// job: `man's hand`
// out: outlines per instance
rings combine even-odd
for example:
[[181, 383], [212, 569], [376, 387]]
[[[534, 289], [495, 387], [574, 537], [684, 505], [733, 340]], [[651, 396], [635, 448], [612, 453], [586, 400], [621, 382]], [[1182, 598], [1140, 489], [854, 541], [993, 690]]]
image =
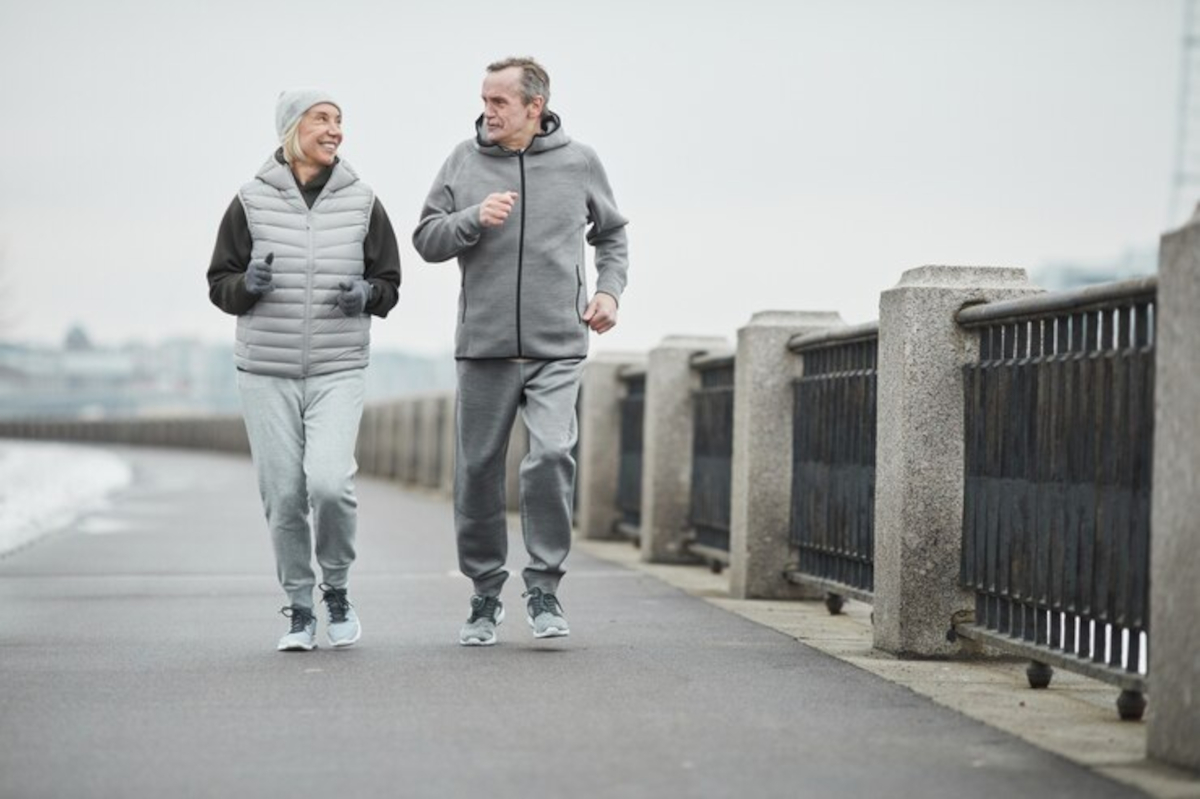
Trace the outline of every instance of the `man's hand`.
[[594, 296], [584, 312], [583, 319], [593, 331], [602, 334], [613, 328], [617, 322], [617, 301], [610, 295], [603, 292], [597, 292]]
[[363, 314], [371, 293], [371, 285], [368, 281], [361, 279], [338, 282], [339, 288], [342, 290], [337, 299], [337, 304], [344, 315], [348, 317], [356, 317]]
[[252, 260], [245, 271], [245, 288], [249, 293], [260, 296], [274, 289], [271, 266], [273, 259], [273, 252], [269, 252], [263, 260]]
[[481, 224], [486, 227], [498, 227], [504, 224], [511, 212], [519, 196], [516, 192], [509, 191], [507, 192], [493, 193], [487, 196], [480, 206], [479, 215]]

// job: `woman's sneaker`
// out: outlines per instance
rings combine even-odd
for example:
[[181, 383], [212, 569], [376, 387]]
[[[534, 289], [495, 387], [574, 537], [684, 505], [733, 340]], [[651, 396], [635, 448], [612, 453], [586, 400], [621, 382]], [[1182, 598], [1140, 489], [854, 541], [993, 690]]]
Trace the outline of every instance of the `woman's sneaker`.
[[527, 620], [532, 630], [535, 638], [561, 637], [570, 635], [569, 626], [562, 609], [561, 605], [554, 594], [546, 592], [539, 588], [532, 588], [523, 595], [528, 598], [527, 607]]
[[277, 648], [280, 651], [311, 651], [315, 646], [316, 618], [310, 609], [300, 606], [292, 606], [281, 608], [280, 613], [291, 620], [290, 631], [279, 640]]
[[499, 598], [474, 595], [471, 599], [471, 615], [460, 631], [460, 644], [467, 646], [488, 646], [497, 643], [496, 627], [504, 620], [504, 608]]
[[354, 644], [361, 636], [361, 625], [353, 608], [347, 597], [347, 588], [334, 588], [323, 583], [320, 587], [323, 593], [322, 600], [326, 605], [329, 615], [327, 631], [328, 640], [333, 647], [345, 647]]

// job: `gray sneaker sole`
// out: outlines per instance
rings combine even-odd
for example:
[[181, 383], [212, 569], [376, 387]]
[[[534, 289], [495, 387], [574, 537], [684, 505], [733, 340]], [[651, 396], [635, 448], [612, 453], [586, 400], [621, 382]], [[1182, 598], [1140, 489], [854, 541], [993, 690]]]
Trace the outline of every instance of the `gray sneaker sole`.
[[277, 651], [285, 652], [304, 651], [311, 651], [317, 647], [317, 643], [305, 644], [301, 642], [281, 642], [277, 645]]

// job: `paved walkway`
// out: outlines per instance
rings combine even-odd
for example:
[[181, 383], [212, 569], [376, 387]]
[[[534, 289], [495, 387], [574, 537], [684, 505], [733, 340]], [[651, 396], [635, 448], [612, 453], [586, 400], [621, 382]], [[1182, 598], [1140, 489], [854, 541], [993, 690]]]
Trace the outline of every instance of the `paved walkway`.
[[456, 572], [448, 502], [371, 479], [360, 479], [361, 533], [351, 591], [364, 623], [364, 639], [350, 650], [281, 655], [272, 648], [285, 623], [249, 461], [218, 455], [124, 449], [136, 468], [135, 484], [109, 508], [0, 561], [0, 797], [364, 796], [611, 797], [1128, 797], [1139, 792], [964, 715], [641, 571], [575, 550], [560, 594], [575, 631], [569, 639], [534, 642], [523, 620], [518, 576], [504, 590], [511, 612], [496, 648], [462, 648], [455, 643], [470, 587]]

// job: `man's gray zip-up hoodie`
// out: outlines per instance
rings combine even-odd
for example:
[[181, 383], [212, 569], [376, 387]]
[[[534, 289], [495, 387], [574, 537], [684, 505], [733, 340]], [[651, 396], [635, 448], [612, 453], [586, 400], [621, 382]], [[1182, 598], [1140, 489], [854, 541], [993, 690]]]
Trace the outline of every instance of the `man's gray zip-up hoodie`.
[[[593, 149], [567, 137], [556, 114], [545, 114], [541, 131], [526, 150], [517, 153], [487, 142], [481, 134], [482, 117], [476, 122], [477, 138], [462, 142], [444, 163], [427, 198], [412, 242], [426, 262], [441, 262], [457, 256], [462, 276], [455, 354], [458, 359], [519, 358], [547, 360], [586, 357], [589, 330], [582, 317], [589, 299], [585, 270], [584, 240], [595, 247], [596, 289], [619, 300], [626, 283], [628, 260], [624, 218], [617, 209], [604, 169]], [[504, 225], [484, 228], [479, 218], [479, 206], [490, 193], [516, 191], [519, 199]]]

